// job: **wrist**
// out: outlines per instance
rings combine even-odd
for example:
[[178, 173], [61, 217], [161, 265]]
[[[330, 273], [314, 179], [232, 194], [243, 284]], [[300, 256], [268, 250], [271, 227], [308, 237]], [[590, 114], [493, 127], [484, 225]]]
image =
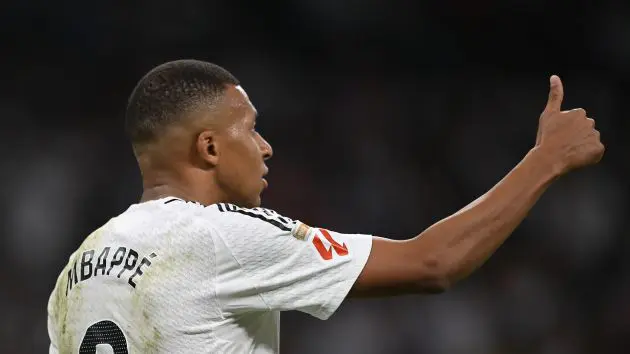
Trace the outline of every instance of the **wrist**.
[[544, 177], [552, 181], [558, 178], [564, 174], [565, 169], [565, 165], [556, 158], [550, 153], [544, 149], [539, 146], [536, 146], [529, 151], [526, 157], [527, 159], [531, 159], [536, 166], [538, 166], [538, 170], [542, 173]]

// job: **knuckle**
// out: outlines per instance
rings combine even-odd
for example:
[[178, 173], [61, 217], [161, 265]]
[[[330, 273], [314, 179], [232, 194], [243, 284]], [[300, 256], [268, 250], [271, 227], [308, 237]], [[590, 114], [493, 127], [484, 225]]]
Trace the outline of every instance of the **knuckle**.
[[572, 110], [572, 112], [578, 116], [582, 117], [586, 117], [586, 111], [582, 108], [577, 108]]

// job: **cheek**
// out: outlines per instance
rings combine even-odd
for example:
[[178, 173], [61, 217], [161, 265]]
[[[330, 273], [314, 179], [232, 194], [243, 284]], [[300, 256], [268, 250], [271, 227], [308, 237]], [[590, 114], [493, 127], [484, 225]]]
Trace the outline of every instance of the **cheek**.
[[235, 162], [241, 165], [255, 165], [258, 155], [259, 155], [257, 146], [254, 138], [247, 134], [244, 136], [242, 136], [237, 139], [233, 140], [228, 148], [228, 152], [231, 156], [230, 155], [231, 162]]
[[249, 173], [248, 172], [245, 164], [240, 160], [238, 154], [230, 155], [230, 160], [217, 166], [216, 173], [216, 181], [222, 190], [229, 196], [231, 200], [236, 201], [242, 199], [242, 196], [247, 194], [251, 184], [250, 178], [248, 178]]
[[243, 187], [248, 184], [251, 184], [255, 177], [260, 178], [257, 174], [259, 167], [261, 158], [259, 156], [258, 150], [253, 139], [249, 137], [245, 137], [245, 139], [234, 140], [226, 143], [220, 158], [221, 159], [218, 170], [221, 178], [226, 183], [233, 184], [238, 184]]

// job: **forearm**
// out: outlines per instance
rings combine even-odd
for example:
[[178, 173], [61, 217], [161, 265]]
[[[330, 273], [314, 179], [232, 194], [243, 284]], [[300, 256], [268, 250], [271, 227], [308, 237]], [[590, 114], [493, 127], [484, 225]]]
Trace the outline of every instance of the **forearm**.
[[488, 192], [461, 210], [433, 225], [411, 240], [409, 246], [423, 256], [427, 268], [434, 268], [449, 285], [467, 276], [486, 261], [492, 254], [507, 238], [522, 221], [539, 198], [557, 175], [552, 167], [546, 160], [546, 156], [540, 151], [532, 149], [518, 165]]
[[369, 259], [351, 292], [352, 296], [394, 295], [415, 292], [441, 292], [457, 281], [465, 277], [485, 262], [518, 226], [553, 180], [559, 176], [572, 170], [597, 163], [603, 155], [604, 149], [592, 119], [588, 119], [583, 109], [560, 111], [564, 91], [560, 79], [555, 75], [550, 78], [549, 100], [539, 119], [539, 129], [536, 145], [519, 164], [487, 193], [453, 215], [433, 225], [416, 237], [401, 242], [374, 236]]

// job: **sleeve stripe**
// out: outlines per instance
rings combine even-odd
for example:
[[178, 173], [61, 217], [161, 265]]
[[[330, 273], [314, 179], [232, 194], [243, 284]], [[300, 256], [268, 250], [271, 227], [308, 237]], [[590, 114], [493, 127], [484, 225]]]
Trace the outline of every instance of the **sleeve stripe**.
[[261, 215], [252, 213], [244, 210], [236, 210], [238, 213], [255, 218], [256, 218], [269, 223], [279, 228], [284, 231], [290, 231], [292, 230], [281, 223], [275, 220], [266, 218]]
[[228, 203], [218, 203], [215, 204], [220, 212], [233, 212], [237, 213], [261, 220], [281, 229], [282, 231], [286, 231], [290, 232], [292, 228], [282, 223], [284, 222], [289, 223], [288, 219], [278, 216], [279, 220], [274, 220], [274, 215], [267, 210], [258, 208], [259, 209], [244, 209]]

